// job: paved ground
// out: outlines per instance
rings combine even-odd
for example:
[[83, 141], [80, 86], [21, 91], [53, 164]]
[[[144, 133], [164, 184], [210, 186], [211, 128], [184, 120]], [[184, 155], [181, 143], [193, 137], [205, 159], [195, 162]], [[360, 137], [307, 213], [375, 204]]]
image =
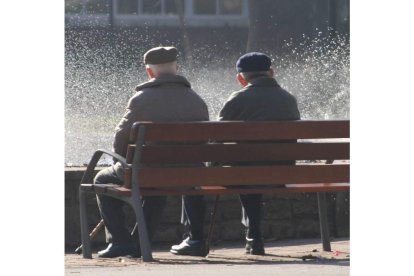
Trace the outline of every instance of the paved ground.
[[305, 240], [298, 240], [266, 242], [266, 256], [249, 256], [244, 254], [242, 243], [228, 243], [221, 242], [212, 246], [210, 253], [206, 258], [198, 257], [176, 256], [168, 252], [169, 247], [155, 246], [153, 253], [156, 262], [148, 263], [143, 263], [140, 259], [128, 258], [100, 259], [94, 254], [92, 259], [84, 259], [80, 256], [75, 254], [65, 254], [65, 275], [102, 275], [109, 276], [113, 275], [124, 276], [144, 274], [149, 276], [156, 275], [180, 276], [185, 275], [195, 275], [199, 276], [212, 275], [235, 275], [239, 276], [248, 275], [286, 275], [290, 276], [297, 275], [313, 275], [317, 276], [332, 275], [349, 275], [350, 271], [349, 267], [350, 261], [349, 240], [336, 240], [331, 243], [332, 252], [323, 252], [320, 241], [316, 239], [309, 239]]

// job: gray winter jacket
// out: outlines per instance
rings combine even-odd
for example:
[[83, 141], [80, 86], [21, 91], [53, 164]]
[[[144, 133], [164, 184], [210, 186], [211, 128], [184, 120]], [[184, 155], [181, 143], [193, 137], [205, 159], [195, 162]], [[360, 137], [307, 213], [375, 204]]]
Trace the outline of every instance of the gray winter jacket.
[[[129, 100], [126, 112], [117, 126], [113, 146], [113, 150], [122, 156], [126, 156], [128, 142], [131, 129], [134, 122], [141, 121], [154, 121], [158, 122], [177, 121], [209, 121], [209, 116], [207, 106], [203, 99], [191, 89], [191, 86], [187, 79], [178, 75], [163, 75], [139, 85], [136, 88], [137, 93]], [[121, 164], [117, 162], [114, 168], [118, 176], [123, 180], [123, 172]]]

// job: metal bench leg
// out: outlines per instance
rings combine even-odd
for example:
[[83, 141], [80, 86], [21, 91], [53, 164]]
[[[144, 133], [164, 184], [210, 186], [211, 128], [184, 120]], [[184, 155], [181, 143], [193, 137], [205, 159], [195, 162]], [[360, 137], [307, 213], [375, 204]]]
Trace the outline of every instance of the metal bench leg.
[[136, 216], [136, 220], [138, 231], [140, 245], [142, 257], [143, 262], [149, 262], [153, 261], [150, 242], [149, 238], [145, 219], [142, 205], [142, 201], [140, 198], [136, 199], [132, 198], [132, 204], [131, 204], [134, 210]]
[[89, 235], [88, 226], [87, 216], [86, 203], [86, 192], [82, 191], [80, 186], [79, 191], [80, 213], [81, 235], [82, 246], [82, 250], [83, 258], [87, 258], [90, 259], [92, 258], [91, 247], [91, 243]]
[[321, 237], [324, 251], [331, 251], [330, 239], [327, 215], [326, 200], [326, 194], [321, 192], [322, 193], [317, 193], [318, 204], [319, 214], [320, 225]]
[[211, 220], [208, 234], [206, 242], [206, 247], [208, 253], [210, 249], [210, 244], [212, 236], [212, 232], [215, 221], [217, 208], [218, 204], [219, 196], [218, 194], [215, 198], [215, 200], [212, 212], [211, 213]]

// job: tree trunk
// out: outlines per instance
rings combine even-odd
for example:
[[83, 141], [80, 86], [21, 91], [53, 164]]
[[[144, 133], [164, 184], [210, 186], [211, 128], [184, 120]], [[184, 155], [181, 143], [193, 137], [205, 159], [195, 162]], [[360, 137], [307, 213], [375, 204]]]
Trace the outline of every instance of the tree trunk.
[[182, 0], [175, 0], [176, 7], [179, 19], [181, 33], [182, 35], [182, 40], [184, 51], [184, 57], [186, 62], [186, 66], [190, 72], [193, 65], [192, 54], [192, 50], [189, 37], [186, 26], [184, 14], [184, 5]]
[[249, 16], [249, 27], [247, 45], [247, 52], [257, 51], [259, 43], [259, 33], [258, 29], [259, 15], [259, 10], [258, 5], [255, 5], [255, 1], [253, 0], [249, 0], [248, 2]]

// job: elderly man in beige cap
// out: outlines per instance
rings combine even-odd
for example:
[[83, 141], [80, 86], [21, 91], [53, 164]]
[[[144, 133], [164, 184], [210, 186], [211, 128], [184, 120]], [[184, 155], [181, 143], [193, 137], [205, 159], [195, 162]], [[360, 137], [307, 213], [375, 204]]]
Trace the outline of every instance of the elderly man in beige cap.
[[[191, 89], [191, 85], [186, 78], [177, 74], [177, 56], [178, 52], [175, 47], [156, 47], [144, 53], [144, 62], [149, 80], [137, 86], [135, 94], [129, 100], [125, 114], [117, 126], [113, 146], [115, 152], [125, 157], [131, 128], [135, 121], [155, 121], [159, 122], [174, 121], [209, 121], [208, 108], [202, 98]], [[139, 245], [131, 236], [125, 224], [125, 216], [122, 210], [124, 203], [114, 198], [102, 195], [97, 196], [99, 210], [106, 227], [107, 239], [110, 243], [106, 249], [98, 252], [98, 257], [109, 258], [130, 255], [134, 257], [140, 257]], [[147, 223], [150, 239], [153, 235], [166, 202], [166, 197], [143, 197], [143, 203], [144, 213]], [[118, 162], [100, 171], [94, 179], [94, 183], [108, 183], [123, 184], [124, 167]]]

